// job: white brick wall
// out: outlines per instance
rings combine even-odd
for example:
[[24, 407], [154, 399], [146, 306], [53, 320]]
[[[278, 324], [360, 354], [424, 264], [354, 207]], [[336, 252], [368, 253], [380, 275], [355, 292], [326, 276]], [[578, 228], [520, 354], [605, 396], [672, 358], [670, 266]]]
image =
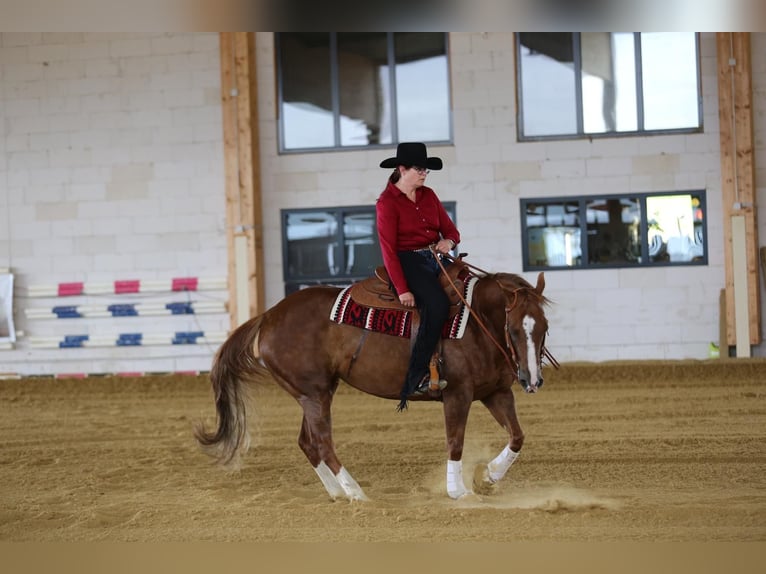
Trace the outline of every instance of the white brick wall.
[[[164, 301], [226, 300], [226, 291], [169, 294], [77, 297], [70, 300], [24, 298], [25, 286], [66, 282], [108, 282], [127, 279], [170, 281], [173, 277], [223, 278], [227, 270], [218, 34], [23, 34], [1, 33], [0, 42], [0, 222], [0, 267], [11, 267], [17, 276], [16, 328], [29, 337], [87, 333], [94, 335], [126, 332], [227, 331], [227, 314], [134, 318], [25, 320], [25, 307]], [[26, 373], [208, 370], [214, 349], [204, 346], [101, 348], [47, 351], [29, 348], [22, 336], [15, 351], [0, 351], [0, 370]]]

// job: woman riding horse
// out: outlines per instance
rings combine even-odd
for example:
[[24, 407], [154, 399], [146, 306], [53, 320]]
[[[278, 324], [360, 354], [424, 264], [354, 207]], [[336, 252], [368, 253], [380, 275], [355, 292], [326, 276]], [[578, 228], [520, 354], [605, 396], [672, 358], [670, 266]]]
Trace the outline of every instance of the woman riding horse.
[[[410, 352], [409, 339], [334, 322], [329, 318], [343, 289], [318, 285], [292, 293], [263, 314], [248, 321], [235, 330], [218, 350], [210, 373], [218, 419], [217, 428], [210, 433], [200, 424], [194, 432], [200, 444], [223, 464], [235, 467], [251, 444], [247, 422], [248, 384], [275, 382], [299, 402], [304, 414], [298, 442], [331, 498], [366, 499], [365, 493], [337, 457], [332, 436], [331, 403], [341, 380], [359, 390], [382, 398], [398, 399]], [[451, 498], [458, 498], [470, 492], [463, 481], [462, 456], [466, 424], [472, 401], [481, 401], [509, 436], [504, 448], [484, 469], [483, 484], [493, 484], [503, 477], [520, 452], [525, 438], [516, 414], [512, 383], [518, 381], [525, 392], [535, 392], [543, 385], [542, 366], [543, 356], [557, 365], [544, 346], [548, 325], [543, 309], [548, 300], [543, 296], [544, 280], [542, 272], [534, 287], [521, 277], [505, 272], [481, 276], [474, 282], [470, 316], [461, 338], [443, 341], [444, 373], [450, 382], [438, 398], [443, 402], [448, 458], [447, 462], [446, 491]], [[435, 400], [426, 394], [410, 399], [418, 401]]]

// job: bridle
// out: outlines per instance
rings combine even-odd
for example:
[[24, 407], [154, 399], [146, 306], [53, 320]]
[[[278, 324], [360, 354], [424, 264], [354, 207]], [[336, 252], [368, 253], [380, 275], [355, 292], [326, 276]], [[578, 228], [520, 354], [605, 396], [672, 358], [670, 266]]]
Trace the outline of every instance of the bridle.
[[[511, 327], [510, 315], [516, 304], [519, 291], [524, 291], [531, 295], [540, 299], [541, 295], [527, 287], [518, 287], [512, 290], [509, 289], [496, 280], [497, 284], [504, 293], [513, 295], [513, 301], [509, 306], [507, 296], [505, 311], [506, 315], [505, 328], [505, 332], [506, 344], [513, 354], [514, 361], [518, 364], [515, 347], [512, 344], [510, 333]], [[541, 352], [540, 361], [543, 358], [547, 359], [554, 368], [558, 369], [560, 365], [547, 348], [544, 343], [544, 338], [541, 347]]]
[[[473, 310], [462, 294], [449, 277], [434, 246], [430, 245], [430, 249], [442, 272], [448, 278], [450, 285], [485, 334], [500, 351], [514, 376], [519, 380], [519, 364], [518, 355], [511, 337], [511, 314], [518, 301], [518, 292], [523, 291], [531, 292], [528, 287], [518, 287], [512, 290], [508, 289], [497, 278], [495, 281], [503, 293], [506, 300], [504, 333], [506, 348], [501, 345], [490, 332], [484, 323]], [[558, 370], [559, 364], [543, 344], [540, 359], [544, 357]], [[491, 274], [471, 264], [461, 260], [461, 263], [470, 269], [478, 272], [485, 277]], [[454, 262], [456, 258], [448, 254], [440, 254]], [[513, 296], [513, 300], [509, 301], [509, 293]], [[540, 297], [537, 293], [532, 292], [535, 296]]]
[[513, 344], [510, 331], [511, 327], [511, 313], [517, 302], [518, 296], [518, 292], [523, 288], [519, 287], [511, 291], [510, 293], [513, 297], [513, 301], [509, 303], [508, 296], [508, 290], [501, 284], [499, 280], [495, 280], [500, 288], [506, 296], [505, 315], [505, 322], [504, 333], [507, 347], [511, 352], [512, 358], [518, 370], [518, 357], [517, 352]]

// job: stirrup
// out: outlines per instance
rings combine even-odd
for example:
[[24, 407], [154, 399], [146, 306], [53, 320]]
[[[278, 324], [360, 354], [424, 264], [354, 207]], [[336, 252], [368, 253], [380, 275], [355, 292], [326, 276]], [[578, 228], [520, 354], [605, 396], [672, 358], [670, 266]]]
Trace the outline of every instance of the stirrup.
[[443, 379], [438, 379], [436, 380], [430, 379], [428, 383], [428, 390], [432, 392], [439, 392], [443, 390], [447, 386], [448, 382]]
[[448, 384], [446, 380], [442, 379], [430, 379], [429, 375], [425, 375], [412, 394], [415, 396], [421, 396], [428, 393], [437, 393], [442, 391]]
[[442, 391], [447, 385], [447, 381], [441, 378], [440, 371], [441, 358], [437, 350], [432, 356], [429, 365], [429, 382], [427, 390], [436, 393]]

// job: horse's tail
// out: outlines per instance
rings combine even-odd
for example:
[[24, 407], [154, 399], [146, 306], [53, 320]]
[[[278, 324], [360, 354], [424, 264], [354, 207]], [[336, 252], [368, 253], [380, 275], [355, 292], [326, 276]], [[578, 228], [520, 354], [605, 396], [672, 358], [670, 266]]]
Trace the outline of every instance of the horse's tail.
[[201, 421], [194, 430], [195, 437], [205, 452], [213, 457], [223, 466], [234, 469], [239, 467], [242, 455], [246, 453], [250, 444], [250, 436], [247, 424], [248, 402], [247, 384], [263, 377], [267, 371], [259, 361], [255, 353], [255, 343], [259, 333], [263, 319], [263, 314], [250, 320], [238, 327], [227, 339], [219, 349], [214, 359], [210, 374], [210, 378], [214, 394], [218, 425], [216, 430], [208, 432]]

